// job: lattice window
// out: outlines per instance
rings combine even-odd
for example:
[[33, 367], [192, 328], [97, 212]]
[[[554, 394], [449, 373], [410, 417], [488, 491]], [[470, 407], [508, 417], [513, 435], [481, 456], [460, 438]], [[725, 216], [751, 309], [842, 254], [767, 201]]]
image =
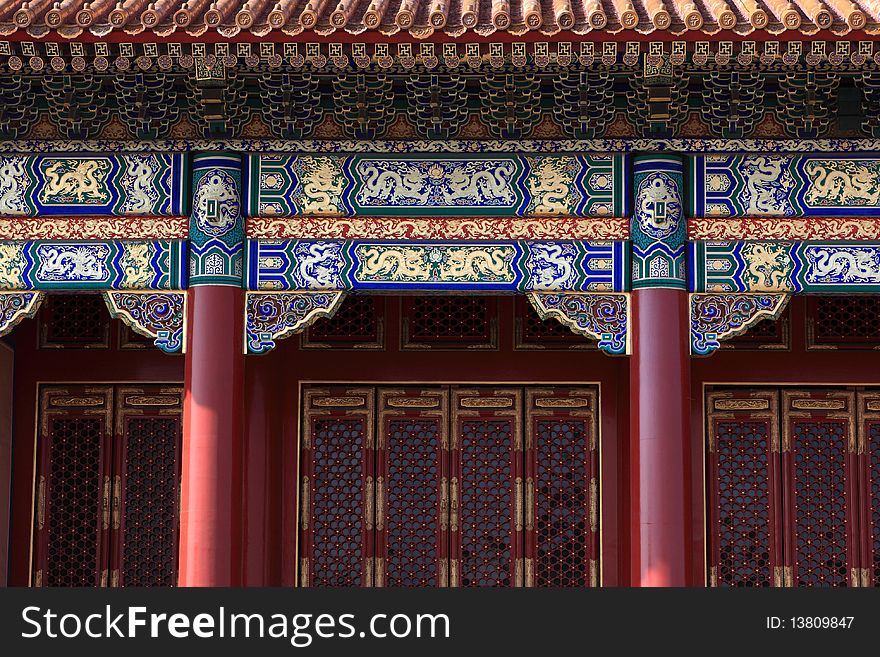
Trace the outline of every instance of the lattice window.
[[34, 584], [38, 586], [94, 586], [106, 584], [107, 568], [107, 549], [110, 514], [110, 429], [112, 417], [111, 389], [104, 387], [42, 388], [40, 395], [40, 425], [34, 536]]
[[461, 586], [511, 586], [510, 566], [513, 556], [510, 526], [510, 511], [512, 504], [512, 492], [509, 484], [512, 474], [510, 447], [513, 438], [509, 421], [472, 420], [462, 423], [461, 529]]
[[761, 320], [751, 327], [743, 334], [721, 342], [721, 349], [753, 350], [774, 349], [787, 349], [791, 347], [790, 334], [790, 304], [783, 311], [779, 318], [775, 320], [767, 319]]
[[515, 349], [596, 349], [596, 342], [585, 337], [575, 334], [556, 319], [541, 320], [537, 313], [525, 297], [517, 296], [514, 301], [515, 323]]
[[795, 573], [798, 586], [846, 586], [848, 582], [846, 480], [847, 428], [842, 421], [794, 421], [792, 429], [792, 442], [795, 501]]
[[770, 500], [770, 467], [768, 450], [769, 430], [766, 421], [742, 421], [720, 421], [716, 426], [716, 437], [718, 504], [716, 510], [718, 520], [717, 533], [720, 554], [717, 566], [717, 584], [721, 586], [740, 586], [763, 587], [770, 586], [772, 581], [771, 560], [771, 532], [772, 522]]
[[111, 320], [102, 296], [94, 294], [49, 294], [46, 299], [40, 312], [40, 348], [109, 348], [110, 325]]
[[[116, 585], [139, 586], [173, 586], [176, 580], [179, 472], [178, 456], [181, 431], [181, 389], [161, 387], [48, 387], [41, 394], [41, 437], [37, 507], [35, 511], [35, 583], [49, 586]], [[154, 406], [152, 417], [144, 408]], [[114, 396], [118, 402], [114, 421]]]
[[364, 451], [362, 446], [365, 428], [361, 420], [333, 419], [316, 421], [313, 442], [315, 457], [314, 530], [312, 582], [316, 586], [354, 586], [360, 583], [363, 564], [362, 543], [364, 494], [362, 486]]
[[[528, 436], [524, 434], [522, 387], [451, 388], [453, 411], [449, 409], [450, 386], [423, 388], [308, 388], [304, 397], [305, 417], [301, 464], [303, 475], [301, 491], [300, 582], [309, 586], [348, 586], [365, 585], [407, 587], [440, 586], [589, 586], [598, 584], [597, 394], [594, 389], [525, 388], [529, 397]], [[522, 444], [538, 445], [526, 454]]]
[[712, 392], [707, 399], [709, 428], [709, 488], [708, 503], [710, 582], [713, 586], [763, 587], [784, 586], [783, 541], [781, 515], [782, 495], [780, 485], [779, 397], [777, 391]]
[[453, 444], [459, 447], [453, 455], [450, 526], [453, 543], [451, 558], [455, 561], [450, 584], [466, 587], [505, 587], [522, 585], [523, 473], [523, 457], [520, 419], [522, 411], [521, 391], [453, 389]]
[[371, 389], [313, 389], [306, 392], [304, 403], [306, 411], [302, 456], [301, 515], [301, 556], [299, 566], [299, 581], [306, 586], [332, 587], [369, 586], [373, 584], [373, 555], [375, 505], [373, 437], [373, 393]]
[[161, 417], [129, 417], [125, 425], [123, 439], [125, 452], [121, 494], [124, 498], [124, 513], [122, 519], [121, 572], [119, 584], [123, 586], [174, 586], [176, 582], [177, 544], [177, 509], [179, 476], [177, 459], [180, 436], [180, 415]]
[[379, 349], [384, 348], [384, 334], [386, 301], [384, 297], [357, 295], [347, 297], [332, 318], [320, 320], [306, 330], [302, 338], [302, 348], [338, 348]]
[[813, 349], [880, 349], [880, 297], [872, 295], [849, 295], [847, 296], [817, 296], [807, 298], [807, 347]]
[[[438, 582], [438, 549], [441, 538], [439, 518], [441, 469], [441, 417], [389, 419], [385, 425], [385, 437], [387, 457], [384, 530], [386, 586], [415, 587], [435, 586]], [[384, 529], [380, 523], [376, 529]]]
[[55, 418], [50, 421], [52, 474], [49, 480], [47, 494], [48, 550], [44, 586], [96, 586], [97, 556], [96, 546], [101, 542], [98, 535], [102, 528], [102, 519], [98, 501], [102, 487], [102, 443], [104, 436], [104, 427], [101, 418], [74, 417], [70, 418]]
[[492, 297], [437, 296], [404, 298], [402, 310], [402, 348], [441, 348], [494, 349], [498, 346], [497, 330], [498, 300]]
[[539, 443], [535, 485], [537, 548], [535, 570], [536, 586], [581, 587], [589, 585], [589, 548], [587, 539], [589, 535], [589, 482], [584, 441], [586, 434], [584, 422], [538, 421], [536, 432]]

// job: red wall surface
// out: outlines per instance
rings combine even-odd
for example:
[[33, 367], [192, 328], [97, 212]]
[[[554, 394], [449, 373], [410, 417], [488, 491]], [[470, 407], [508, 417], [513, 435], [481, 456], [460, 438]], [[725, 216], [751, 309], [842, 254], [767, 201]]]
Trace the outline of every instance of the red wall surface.
[[[298, 337], [280, 341], [277, 348], [264, 356], [247, 356], [245, 373], [246, 439], [242, 457], [244, 474], [243, 580], [246, 585], [290, 585], [294, 584], [297, 522], [299, 400], [301, 383], [586, 383], [600, 386], [602, 582], [607, 586], [628, 582], [627, 563], [617, 557], [628, 554], [629, 546], [617, 529], [624, 516], [628, 492], [621, 484], [620, 468], [627, 467], [626, 442], [617, 438], [627, 435], [628, 358], [610, 357], [594, 350], [513, 351], [514, 312], [512, 299], [500, 300], [498, 351], [400, 350], [400, 299], [387, 298], [385, 350], [352, 350], [300, 349]], [[154, 349], [134, 350], [37, 349], [37, 321], [27, 320], [17, 327], [11, 337], [15, 347], [13, 485], [9, 576], [12, 585], [28, 585], [30, 573], [30, 539], [32, 518], [37, 392], [38, 383], [141, 382], [182, 382], [184, 371], [184, 357], [166, 355]]]
[[[597, 383], [600, 387], [601, 419], [601, 536], [602, 582], [605, 586], [630, 584], [630, 535], [625, 529], [629, 512], [629, 457], [627, 444], [629, 413], [629, 360], [589, 350], [513, 350], [514, 304], [501, 300], [498, 351], [400, 350], [400, 300], [387, 298], [385, 350], [300, 349], [298, 337], [284, 340], [266, 356], [247, 356], [245, 396], [247, 436], [242, 457], [246, 495], [243, 523], [244, 584], [294, 584], [297, 525], [297, 476], [300, 384], [305, 383]], [[11, 511], [8, 572], [11, 585], [29, 584], [37, 386], [39, 382], [176, 382], [183, 381], [184, 359], [154, 350], [37, 350], [36, 320], [25, 320], [8, 338], [15, 348]], [[705, 582], [704, 541], [704, 386], [714, 384], [792, 384], [863, 385], [880, 384], [880, 351], [806, 351], [804, 339], [804, 303], [796, 298], [791, 308], [792, 349], [787, 351], [723, 351], [691, 361], [691, 444], [692, 542], [695, 557], [691, 569], [692, 584], [701, 585]], [[0, 466], [9, 455], [8, 447], [0, 439]]]

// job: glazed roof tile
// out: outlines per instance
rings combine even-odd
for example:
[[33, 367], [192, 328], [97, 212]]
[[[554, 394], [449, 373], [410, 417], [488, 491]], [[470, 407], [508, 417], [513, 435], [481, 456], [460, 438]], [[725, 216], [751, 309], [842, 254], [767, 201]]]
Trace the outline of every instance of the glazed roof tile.
[[148, 31], [166, 37], [176, 32], [198, 37], [212, 30], [228, 38], [245, 31], [262, 37], [276, 30], [289, 36], [311, 32], [320, 38], [341, 30], [354, 35], [370, 32], [383, 37], [406, 31], [414, 38], [426, 38], [437, 32], [453, 37], [466, 36], [483, 37], [499, 33], [520, 36], [533, 32], [546, 36], [584, 35], [594, 33], [630, 35], [655, 33], [656, 37], [696, 34], [712, 35], [727, 30], [740, 35], [764, 32], [774, 36], [791, 30], [808, 36], [824, 30], [836, 35], [880, 34], [880, 0], [637, 0], [187, 0], [183, 2], [176, 0], [0, 0], [0, 34], [7, 35], [22, 31], [34, 38], [54, 32], [71, 39], [88, 32], [100, 37], [115, 31], [133, 35]]

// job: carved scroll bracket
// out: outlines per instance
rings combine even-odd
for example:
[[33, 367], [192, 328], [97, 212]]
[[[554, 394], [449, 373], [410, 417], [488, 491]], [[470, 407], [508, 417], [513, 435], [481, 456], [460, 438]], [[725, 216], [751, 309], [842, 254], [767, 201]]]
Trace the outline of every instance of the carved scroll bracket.
[[186, 333], [186, 291], [160, 292], [128, 292], [106, 291], [103, 295], [111, 316], [120, 319], [135, 331], [144, 336], [154, 338], [154, 345], [166, 353], [185, 353]]
[[34, 317], [40, 306], [45, 294], [41, 292], [9, 292], [0, 294], [0, 336], [7, 335], [19, 323], [24, 319], [29, 319]]
[[245, 353], [261, 354], [275, 347], [276, 341], [303, 331], [321, 317], [333, 317], [343, 300], [346, 292], [338, 291], [316, 292], [300, 291], [296, 292], [248, 292], [246, 298], [245, 321]]
[[753, 293], [691, 293], [689, 301], [690, 314], [691, 354], [703, 356], [709, 355], [720, 347], [720, 341], [745, 333], [750, 327], [763, 319], [777, 319], [787, 305], [790, 295], [782, 293], [767, 294]]
[[553, 317], [575, 333], [596, 339], [598, 343], [598, 348], [612, 355], [630, 355], [629, 329], [630, 301], [629, 293], [544, 293], [536, 292], [527, 294], [530, 301], [542, 320]]

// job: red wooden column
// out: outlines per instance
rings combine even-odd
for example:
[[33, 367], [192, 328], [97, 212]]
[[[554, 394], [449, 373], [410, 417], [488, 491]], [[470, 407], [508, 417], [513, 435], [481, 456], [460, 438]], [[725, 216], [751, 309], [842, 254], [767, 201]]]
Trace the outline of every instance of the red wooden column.
[[283, 495], [281, 479], [283, 472], [283, 429], [284, 415], [280, 372], [282, 363], [277, 353], [249, 356], [246, 363], [245, 392], [246, 402], [243, 497], [243, 586], [281, 586], [281, 502]]
[[689, 480], [688, 460], [690, 433], [689, 427], [690, 365], [689, 360], [685, 263], [686, 227], [682, 209], [683, 167], [681, 158], [658, 156], [636, 156], [634, 166], [635, 204], [632, 228], [633, 251], [632, 308], [632, 354], [630, 363], [631, 453], [631, 479], [632, 585], [637, 586], [683, 586], [688, 584], [690, 515], [688, 502]]
[[179, 586], [235, 586], [241, 583], [243, 386], [244, 365], [243, 344], [243, 300], [242, 277], [243, 223], [241, 211], [241, 155], [221, 153], [204, 153], [195, 155], [193, 163], [193, 206], [190, 227], [190, 286], [188, 294], [188, 335], [186, 355], [179, 582]]

